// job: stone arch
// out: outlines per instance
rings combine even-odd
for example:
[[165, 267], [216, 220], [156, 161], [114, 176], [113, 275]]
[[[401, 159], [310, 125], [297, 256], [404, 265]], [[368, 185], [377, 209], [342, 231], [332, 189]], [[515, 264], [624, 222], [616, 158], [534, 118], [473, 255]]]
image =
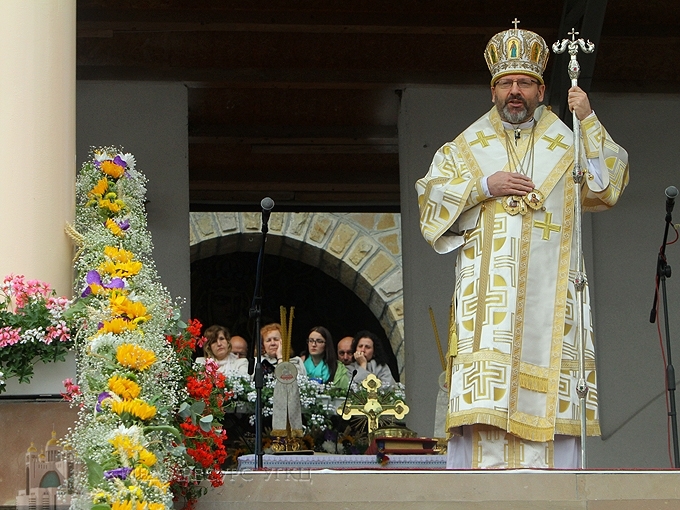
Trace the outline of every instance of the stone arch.
[[[351, 290], [366, 304], [385, 330], [396, 358], [402, 383], [404, 364], [403, 290], [401, 244], [401, 219], [398, 213], [305, 213], [272, 213], [269, 223], [266, 253], [297, 260], [321, 270]], [[261, 229], [261, 212], [191, 212], [190, 217], [191, 262], [213, 256], [242, 251], [258, 251], [259, 247], [257, 236]]]

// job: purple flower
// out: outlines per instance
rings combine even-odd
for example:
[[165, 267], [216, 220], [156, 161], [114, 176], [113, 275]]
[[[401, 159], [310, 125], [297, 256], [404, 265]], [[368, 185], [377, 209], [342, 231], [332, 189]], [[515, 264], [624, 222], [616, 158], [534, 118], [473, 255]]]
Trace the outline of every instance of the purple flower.
[[96, 407], [96, 411], [100, 413], [103, 409], [101, 404], [106, 400], [110, 398], [112, 396], [107, 392], [101, 392], [98, 397], [98, 401]]
[[124, 168], [127, 168], [127, 163], [118, 155], [114, 158], [113, 162], [118, 165]]
[[82, 291], [81, 297], [85, 297], [89, 296], [92, 292], [91, 285], [97, 285], [109, 289], [122, 289], [125, 285], [122, 279], [118, 278], [114, 278], [107, 284], [103, 284], [101, 278], [100, 274], [95, 270], [89, 270], [86, 276], [86, 280], [87, 286], [83, 292]]
[[118, 224], [118, 225], [121, 230], [125, 231], [129, 229], [130, 225], [129, 220], [126, 219], [116, 223]]
[[133, 469], [129, 467], [121, 467], [115, 469], [109, 470], [104, 472], [104, 476], [107, 480], [111, 480], [115, 478], [122, 479], [120, 480], [125, 480], [129, 474]]
[[105, 288], [112, 289], [122, 289], [126, 286], [125, 285], [124, 281], [120, 278], [112, 278], [108, 285], [104, 285]]

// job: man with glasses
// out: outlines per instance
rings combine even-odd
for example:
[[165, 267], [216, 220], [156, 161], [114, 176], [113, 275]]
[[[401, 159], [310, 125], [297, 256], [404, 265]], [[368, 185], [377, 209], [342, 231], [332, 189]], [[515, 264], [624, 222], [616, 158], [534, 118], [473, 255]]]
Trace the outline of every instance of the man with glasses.
[[[494, 106], [453, 141], [437, 150], [428, 174], [417, 182], [422, 234], [438, 253], [458, 252], [455, 271], [454, 328], [449, 337], [448, 370], [449, 406], [446, 423], [449, 442], [447, 466], [453, 468], [577, 467], [579, 463], [580, 413], [574, 391], [578, 376], [574, 273], [578, 260], [574, 229], [573, 132], [541, 103], [546, 89], [542, 76], [550, 51], [538, 33], [518, 29], [514, 28], [495, 35], [488, 43], [484, 55], [492, 76], [491, 97]], [[628, 181], [627, 153], [610, 138], [591, 108], [587, 94], [577, 86], [568, 91], [568, 105], [581, 123], [584, 178], [582, 189], [584, 211], [606, 210], [615, 204]], [[594, 352], [587, 287], [584, 308], [587, 377], [590, 390], [587, 401], [588, 435], [599, 435]]]

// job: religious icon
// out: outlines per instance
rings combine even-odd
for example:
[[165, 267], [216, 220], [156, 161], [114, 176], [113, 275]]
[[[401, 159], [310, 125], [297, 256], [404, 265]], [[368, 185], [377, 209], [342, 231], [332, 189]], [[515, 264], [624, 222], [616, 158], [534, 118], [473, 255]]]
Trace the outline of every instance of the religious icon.
[[496, 48], [492, 43], [489, 48], [489, 56], [491, 63], [491, 64], [495, 64], [498, 62], [498, 58]]
[[544, 204], [544, 199], [543, 194], [539, 190], [535, 189], [530, 192], [524, 197], [524, 201], [528, 206], [534, 210], [538, 210], [542, 208]]

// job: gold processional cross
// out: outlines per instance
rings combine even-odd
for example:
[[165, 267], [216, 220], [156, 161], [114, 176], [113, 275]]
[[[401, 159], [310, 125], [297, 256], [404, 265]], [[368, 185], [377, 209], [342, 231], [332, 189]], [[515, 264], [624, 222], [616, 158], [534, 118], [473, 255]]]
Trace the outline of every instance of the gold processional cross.
[[380, 417], [384, 415], [391, 415], [398, 419], [402, 419], [410, 410], [408, 406], [400, 399], [393, 404], [381, 404], [378, 400], [378, 388], [383, 384], [374, 374], [370, 374], [361, 384], [368, 391], [367, 402], [364, 404], [359, 404], [345, 405], [338, 407], [337, 412], [343, 419], [348, 420], [353, 416], [365, 416], [368, 421], [368, 431], [370, 437], [378, 429]]

